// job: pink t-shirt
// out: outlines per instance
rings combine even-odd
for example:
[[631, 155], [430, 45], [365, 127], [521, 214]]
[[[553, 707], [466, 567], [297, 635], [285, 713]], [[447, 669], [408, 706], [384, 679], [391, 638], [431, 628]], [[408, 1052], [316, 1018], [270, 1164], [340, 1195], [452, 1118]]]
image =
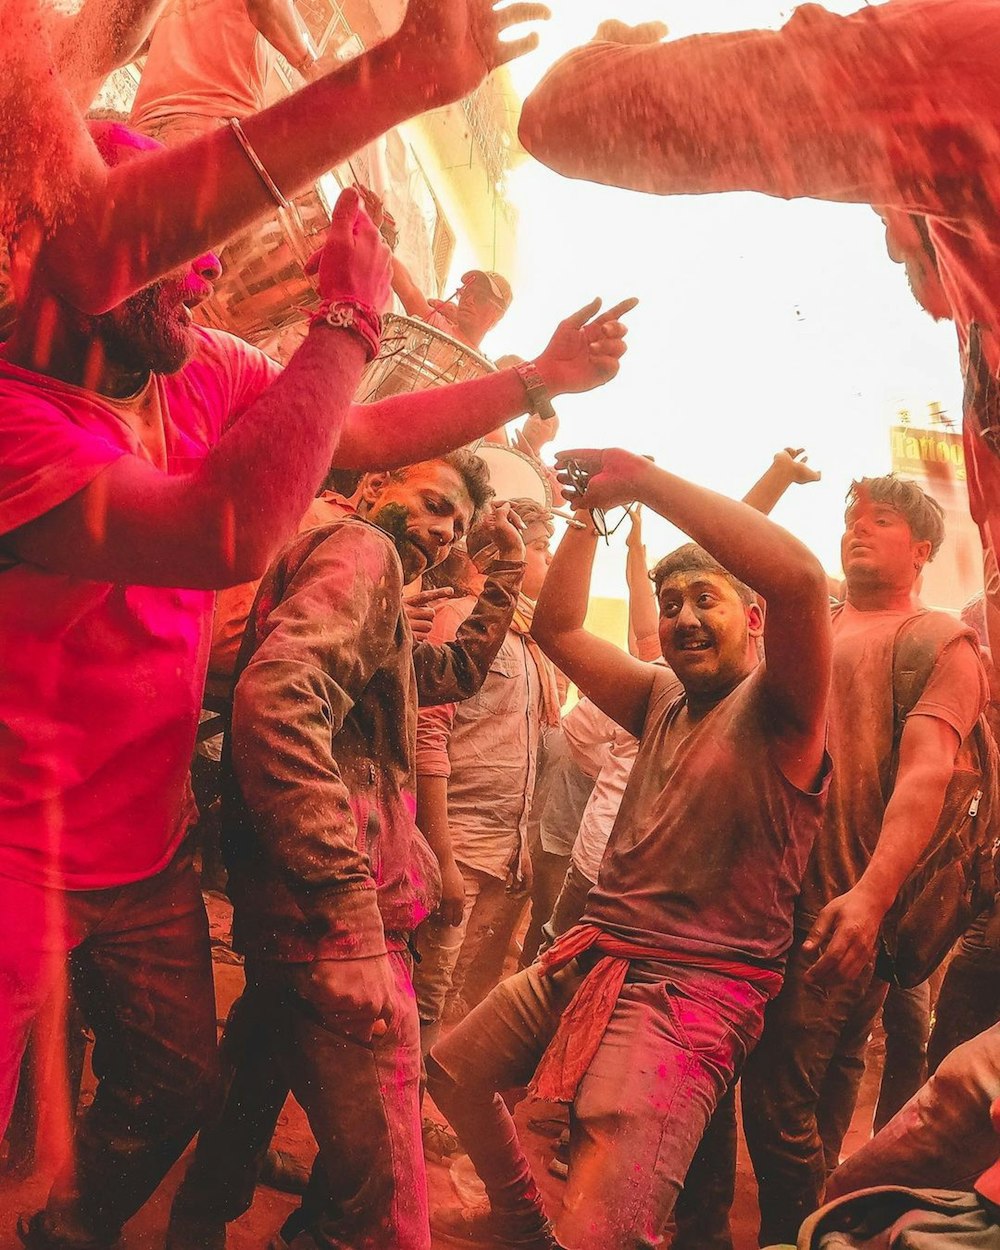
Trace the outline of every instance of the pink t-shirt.
[[201, 701], [214, 598], [211, 592], [105, 583], [52, 574], [3, 554], [3, 535], [49, 511], [85, 487], [121, 455], [131, 454], [155, 463], [165, 454], [167, 474], [188, 473], [206, 455], [228, 423], [246, 409], [277, 376], [279, 368], [260, 352], [226, 333], [199, 330], [196, 355], [180, 373], [152, 379], [163, 429], [161, 443], [117, 402], [0, 360], [0, 784], [0, 875], [78, 890], [107, 887], [149, 877], [166, 865], [182, 837], [189, 816], [186, 781]]

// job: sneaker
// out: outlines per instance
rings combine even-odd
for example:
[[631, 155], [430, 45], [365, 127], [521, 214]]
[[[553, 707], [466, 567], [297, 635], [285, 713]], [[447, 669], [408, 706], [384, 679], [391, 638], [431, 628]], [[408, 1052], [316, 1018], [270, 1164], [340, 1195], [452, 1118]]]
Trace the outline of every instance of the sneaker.
[[561, 1180], [567, 1180], [570, 1155], [570, 1136], [568, 1128], [564, 1128], [555, 1144], [553, 1156], [548, 1165], [547, 1169], [550, 1175]]
[[430, 1224], [432, 1231], [457, 1242], [495, 1247], [499, 1250], [560, 1250], [548, 1223], [544, 1220], [539, 1228], [529, 1234], [511, 1229], [511, 1220], [494, 1213], [487, 1202], [472, 1208], [457, 1205], [436, 1208], [431, 1211]]
[[259, 1180], [261, 1184], [278, 1191], [299, 1196], [305, 1193], [309, 1182], [310, 1170], [293, 1155], [271, 1147], [267, 1152], [261, 1170]]
[[26, 1250], [114, 1250], [119, 1244], [117, 1239], [111, 1242], [100, 1242], [94, 1239], [76, 1237], [71, 1239], [60, 1237], [52, 1231], [46, 1218], [46, 1211], [41, 1210], [28, 1217], [18, 1217], [16, 1229], [17, 1236]]
[[171, 1208], [165, 1242], [165, 1250], [226, 1250], [226, 1222], [215, 1219], [210, 1219], [191, 1210], [185, 1210], [184, 1205], [175, 1198]]
[[425, 1159], [440, 1161], [462, 1153], [462, 1147], [456, 1135], [446, 1126], [426, 1116], [422, 1119], [422, 1136]]

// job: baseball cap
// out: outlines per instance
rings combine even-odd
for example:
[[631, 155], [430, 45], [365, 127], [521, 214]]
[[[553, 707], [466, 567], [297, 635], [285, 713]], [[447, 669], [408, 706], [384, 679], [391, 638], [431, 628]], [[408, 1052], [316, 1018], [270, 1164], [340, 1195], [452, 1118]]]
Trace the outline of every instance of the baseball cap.
[[512, 291], [509, 283], [503, 276], [497, 273], [479, 270], [471, 270], [464, 274], [461, 280], [463, 286], [477, 285], [484, 283], [488, 286], [494, 299], [505, 312], [512, 302]]

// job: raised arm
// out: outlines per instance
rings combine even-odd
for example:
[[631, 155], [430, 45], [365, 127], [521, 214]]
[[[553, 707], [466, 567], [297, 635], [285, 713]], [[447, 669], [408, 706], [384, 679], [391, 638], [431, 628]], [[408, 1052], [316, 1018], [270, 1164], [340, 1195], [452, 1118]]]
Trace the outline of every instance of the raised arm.
[[[930, 215], [941, 214], [982, 187], [975, 162], [964, 149], [976, 140], [964, 118], [977, 116], [972, 86], [950, 80], [946, 92], [934, 90], [956, 46], [963, 58], [992, 37], [981, 13], [956, 17], [953, 5], [921, 6], [918, 19], [911, 6], [876, 6], [842, 18], [811, 4], [799, 8], [782, 30], [706, 35], [638, 46], [603, 40], [572, 51], [554, 66], [525, 102], [519, 133], [524, 146], [541, 161], [565, 175], [661, 194], [754, 190], [787, 198], [802, 196], [890, 205]], [[957, 137], [954, 172], [942, 170], [942, 133]], [[961, 169], [975, 187], [962, 187]]]
[[[512, 368], [480, 379], [391, 397], [369, 405], [355, 406], [346, 422], [337, 453], [337, 467], [367, 470], [401, 466], [427, 459], [482, 437], [530, 408], [524, 384]], [[628, 299], [601, 314], [599, 299], [562, 321], [535, 364], [550, 396], [591, 390], [615, 378], [625, 349], [626, 328], [620, 319], [638, 303]]]
[[[448, 104], [472, 92], [491, 70], [535, 46], [535, 34], [502, 42], [501, 33], [548, 15], [543, 5], [519, 3], [495, 10], [495, 0], [410, 0], [400, 30], [387, 41], [243, 123], [246, 136], [281, 193], [291, 195], [389, 129], [426, 110]], [[84, 312], [103, 313], [140, 288], [229, 237], [275, 208], [269, 192], [228, 127], [180, 147], [148, 154], [111, 170], [92, 159], [85, 162], [72, 216], [53, 231], [42, 257], [54, 288]]]
[[245, 0], [246, 12], [253, 25], [276, 50], [283, 55], [292, 67], [300, 73], [306, 73], [317, 59], [317, 53], [307, 29], [299, 16], [293, 0]]
[[486, 581], [470, 614], [462, 621], [453, 640], [437, 643], [428, 641], [415, 645], [413, 655], [420, 706], [425, 707], [462, 701], [478, 693], [506, 636], [512, 620], [524, 571], [525, 550], [516, 518], [506, 501], [493, 506], [488, 516], [478, 523], [477, 531], [490, 533], [496, 556], [486, 568]]
[[658, 632], [658, 611], [650, 580], [645, 547], [642, 534], [641, 505], [637, 505], [631, 510], [626, 559], [626, 579], [628, 590], [628, 600], [630, 653], [638, 659], [645, 661], [654, 661], [661, 656]]
[[[576, 494], [576, 507], [619, 507], [636, 500], [658, 512], [708, 551], [722, 566], [766, 599], [765, 646], [768, 658], [761, 686], [779, 742], [778, 752], [789, 776], [814, 775], [822, 754], [830, 670], [831, 641], [826, 578], [818, 562], [803, 544], [754, 509], [673, 475], [640, 456], [614, 448], [606, 451], [568, 451], [557, 456], [557, 467], [564, 467], [568, 459], [575, 460], [587, 480], [585, 492]], [[573, 484], [564, 471], [559, 480]]]
[[532, 626], [532, 636], [550, 659], [597, 706], [616, 722], [637, 737], [641, 734], [656, 670], [625, 652], [620, 647], [587, 631], [584, 626], [589, 600], [589, 593], [597, 536], [591, 525], [583, 529], [571, 527], [567, 529], [554, 555], [538, 600]]
[[410, 316], [426, 320], [433, 311], [425, 295], [416, 284], [408, 269], [398, 257], [393, 256], [392, 287], [402, 304], [406, 313]]

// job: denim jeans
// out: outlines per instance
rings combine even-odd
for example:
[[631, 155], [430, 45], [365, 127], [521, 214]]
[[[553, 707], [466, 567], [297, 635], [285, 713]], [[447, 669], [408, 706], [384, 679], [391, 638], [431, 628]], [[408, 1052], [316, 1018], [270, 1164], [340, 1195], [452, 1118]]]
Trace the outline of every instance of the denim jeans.
[[439, 1037], [441, 1021], [450, 1002], [456, 1001], [466, 988], [466, 979], [487, 945], [503, 942], [503, 949], [496, 960], [498, 978], [509, 939], [508, 913], [515, 908], [520, 912], [524, 904], [525, 894], [509, 894], [503, 880], [459, 864], [465, 887], [462, 922], [457, 926], [446, 925], [433, 916], [416, 931], [416, 947], [420, 960], [414, 971], [413, 984], [421, 1030], [423, 1052], [427, 1053]]
[[763, 1036], [742, 1077], [742, 1105], [745, 1136], [758, 1183], [761, 1218], [760, 1245], [794, 1244], [801, 1222], [820, 1205], [827, 1176], [839, 1160], [840, 1149], [851, 1120], [864, 1067], [864, 1047], [887, 988], [870, 970], [855, 982], [822, 990], [805, 979], [812, 960], [803, 954], [801, 933], [790, 950], [783, 988], [767, 1009]]
[[880, 1133], [858, 1150], [835, 1171], [829, 1181], [827, 1198], [833, 1198], [864, 1188], [890, 1184], [916, 1188], [969, 1189], [974, 1180], [1000, 1157], [1000, 1139], [991, 1126], [990, 1105], [1000, 1094], [1000, 1025], [996, 1025], [949, 1053], [932, 1077]]
[[[707, 1125], [762, 1028], [763, 995], [744, 981], [713, 972], [658, 962], [633, 962], [596, 1055], [580, 1085], [571, 1109], [570, 1164], [562, 1210], [555, 1221], [557, 1238], [567, 1250], [641, 1250], [660, 1245], [684, 1179]], [[527, 1083], [590, 963], [585, 955], [552, 976], [542, 977], [536, 964], [498, 986], [432, 1053], [427, 1062], [429, 1092], [457, 1132], [486, 1186], [495, 1211], [526, 1223], [541, 1203], [500, 1091]]]
[[46, 1209], [44, 1225], [51, 1241], [68, 1247], [110, 1245], [159, 1184], [212, 1109], [218, 1090], [215, 1007], [207, 920], [191, 858], [183, 849], [161, 873], [145, 880], [109, 889], [75, 892], [42, 889], [0, 877], [0, 1075], [4, 1096], [0, 1113], [8, 1112], [27, 1035], [40, 1006], [65, 982], [67, 960], [72, 958], [74, 994], [95, 1037], [93, 1067], [99, 1081], [93, 1103], [76, 1126], [74, 1161], [57, 1177]]
[[232, 1080], [221, 1117], [206, 1130], [177, 1199], [183, 1210], [213, 1221], [233, 1220], [251, 1205], [257, 1174], [287, 1092], [291, 1091], [306, 1114], [320, 1150], [301, 1209], [292, 1215], [282, 1231], [297, 1250], [427, 1250], [430, 1244], [425, 1173], [418, 1104], [420, 1065], [418, 1025], [407, 956], [392, 954], [402, 1007], [385, 1036], [364, 1044], [328, 1030], [310, 1017], [293, 995], [283, 964], [269, 963], [247, 967], [247, 990], [228, 1021], [223, 1047]]
[[993, 910], [980, 917], [963, 936], [944, 976], [936, 1006], [934, 1026], [928, 1046], [928, 1067], [932, 1074], [952, 1050], [1000, 1021], [1000, 904], [995, 904]]

